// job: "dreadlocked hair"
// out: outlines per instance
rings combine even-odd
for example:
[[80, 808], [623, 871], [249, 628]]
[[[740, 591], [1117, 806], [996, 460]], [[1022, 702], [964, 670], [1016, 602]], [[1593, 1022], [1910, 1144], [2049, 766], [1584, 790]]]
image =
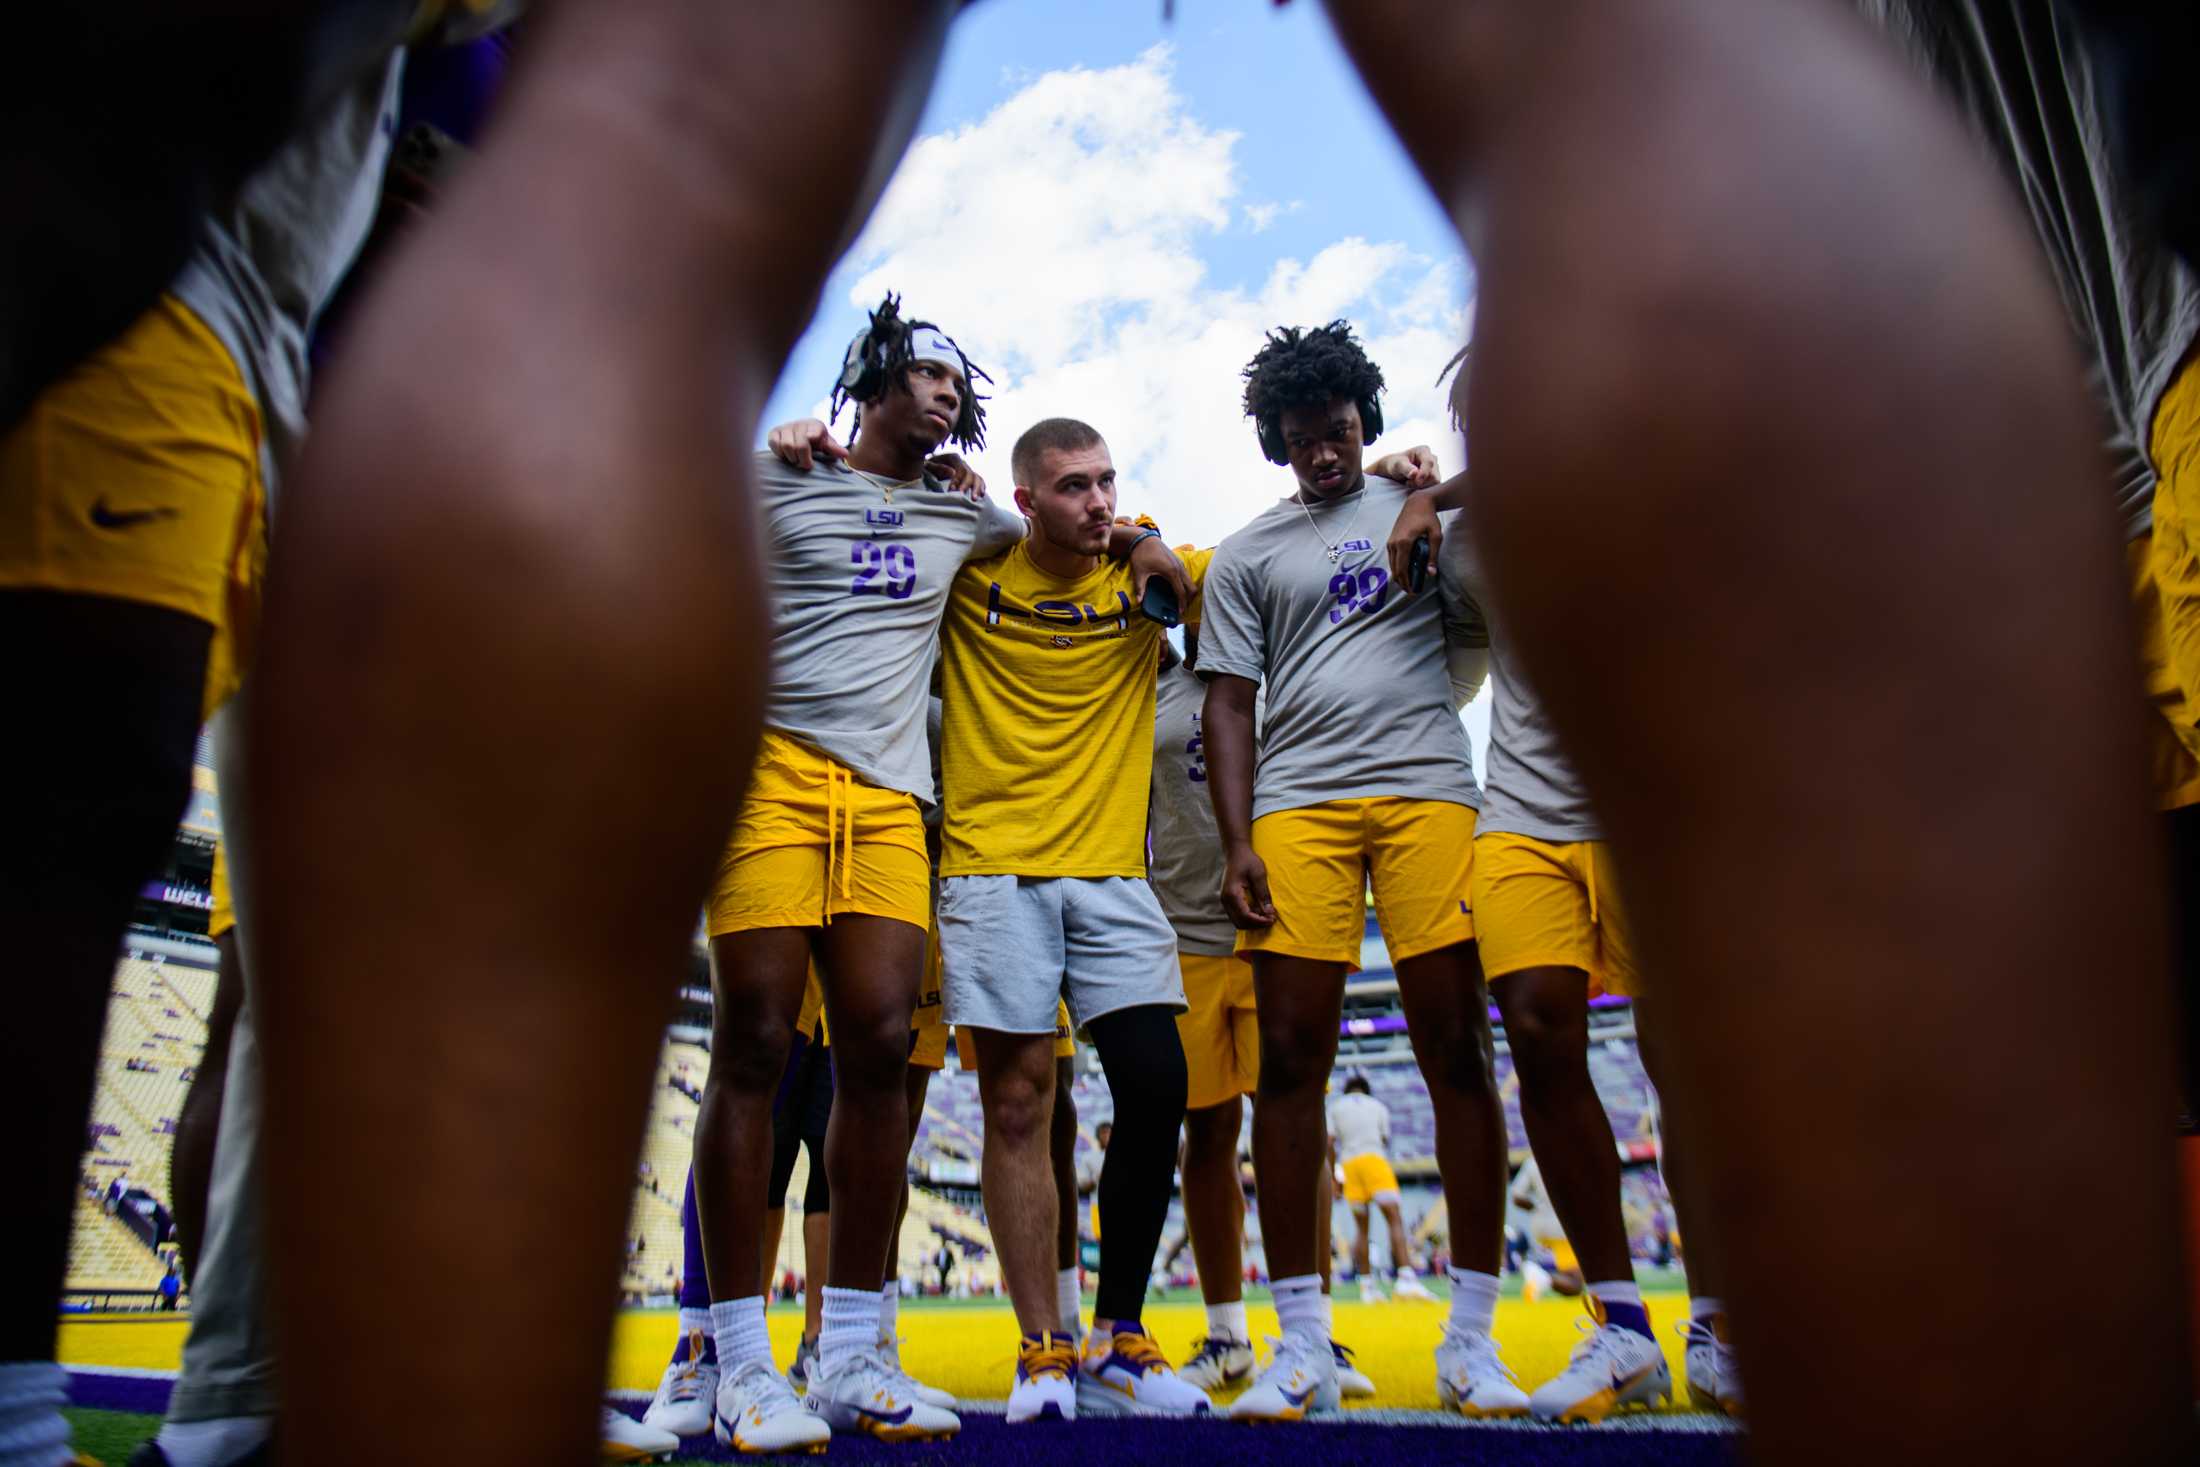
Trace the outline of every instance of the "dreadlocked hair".
[[1448, 412], [1454, 428], [1463, 433], [1465, 429], [1465, 393], [1467, 384], [1466, 367], [1471, 349], [1471, 343], [1460, 348], [1447, 362], [1439, 373], [1436, 382], [1441, 386], [1448, 380], [1453, 384], [1447, 395]]
[[[851, 382], [847, 364], [830, 397], [828, 419], [835, 422], [842, 408], [853, 402], [855, 413], [849, 440], [851, 447], [862, 431], [862, 401], [875, 400], [889, 390], [909, 392], [905, 374], [913, 363], [912, 340], [917, 330], [940, 330], [932, 321], [903, 319], [900, 296], [888, 292], [879, 308], [869, 313], [869, 325], [861, 341], [862, 369]], [[966, 387], [949, 439], [968, 452], [984, 447], [985, 399], [976, 389], [979, 382], [992, 383], [991, 377], [968, 359], [957, 344], [956, 349]]]
[[1304, 329], [1288, 327], [1268, 333], [1265, 344], [1244, 370], [1244, 414], [1259, 424], [1275, 427], [1286, 410], [1310, 406], [1324, 406], [1338, 396], [1361, 403], [1376, 399], [1385, 385], [1382, 372], [1363, 351], [1346, 320], [1336, 320], [1323, 327]]

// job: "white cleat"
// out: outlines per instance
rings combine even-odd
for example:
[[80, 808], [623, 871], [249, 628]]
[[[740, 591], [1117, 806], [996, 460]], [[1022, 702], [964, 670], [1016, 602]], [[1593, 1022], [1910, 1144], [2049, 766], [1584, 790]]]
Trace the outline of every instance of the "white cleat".
[[1359, 1369], [1353, 1359], [1353, 1352], [1332, 1339], [1331, 1346], [1340, 1396], [1344, 1399], [1367, 1399], [1376, 1395], [1376, 1388], [1372, 1379]]
[[1434, 1302], [1435, 1297], [1425, 1286], [1412, 1268], [1402, 1268], [1398, 1272], [1393, 1291], [1395, 1299]]
[[900, 1338], [880, 1335], [877, 1350], [887, 1366], [905, 1381], [909, 1390], [924, 1404], [943, 1410], [954, 1410], [958, 1403], [952, 1394], [919, 1381], [907, 1372], [901, 1361], [899, 1351]]
[[1735, 1348], [1721, 1336], [1724, 1320], [1723, 1314], [1713, 1322], [1690, 1320], [1680, 1327], [1686, 1342], [1684, 1358], [1687, 1391], [1691, 1405], [1700, 1410], [1719, 1413], [1738, 1418], [1745, 1416], [1745, 1401]]
[[671, 1432], [652, 1427], [607, 1404], [603, 1408], [601, 1432], [601, 1458], [605, 1462], [626, 1463], [668, 1460], [680, 1447], [680, 1438]]
[[1195, 1354], [1178, 1369], [1179, 1378], [1199, 1390], [1210, 1393], [1242, 1384], [1251, 1378], [1256, 1362], [1254, 1352], [1249, 1342], [1222, 1337], [1206, 1336], [1195, 1341]]
[[1201, 1416], [1212, 1413], [1212, 1403], [1204, 1392], [1177, 1375], [1149, 1334], [1122, 1330], [1103, 1340], [1095, 1333], [1089, 1337], [1080, 1357], [1076, 1388], [1078, 1412], [1083, 1415]]
[[1334, 1354], [1329, 1343], [1289, 1334], [1281, 1340], [1270, 1337], [1271, 1358], [1254, 1385], [1234, 1402], [1228, 1410], [1232, 1420], [1260, 1423], [1298, 1421], [1315, 1412], [1332, 1411], [1340, 1408], [1341, 1399]]
[[812, 1453], [824, 1452], [832, 1434], [826, 1423], [804, 1409], [802, 1402], [768, 1360], [753, 1360], [744, 1363], [722, 1379], [715, 1400], [713, 1430], [717, 1442], [746, 1454], [795, 1452]]
[[683, 1438], [703, 1436], [712, 1430], [713, 1408], [721, 1374], [715, 1359], [703, 1359], [704, 1339], [700, 1331], [690, 1332], [687, 1360], [668, 1365], [656, 1393], [642, 1419], [645, 1425]]
[[1374, 1303], [1385, 1302], [1388, 1296], [1379, 1276], [1371, 1272], [1360, 1276], [1358, 1282], [1359, 1298], [1362, 1303]]
[[1078, 1402], [1075, 1378], [1079, 1370], [1079, 1348], [1067, 1334], [1058, 1332], [1024, 1339], [1020, 1344], [1014, 1381], [1005, 1417], [1010, 1424], [1039, 1420], [1075, 1420]]
[[1575, 1349], [1565, 1370], [1534, 1392], [1529, 1401], [1532, 1414], [1540, 1420], [1567, 1424], [1598, 1423], [1625, 1406], [1673, 1400], [1671, 1373], [1659, 1345], [1644, 1334], [1608, 1323], [1600, 1303], [1591, 1295], [1587, 1300], [1594, 1326]]
[[1460, 1331], [1447, 1326], [1435, 1354], [1437, 1395], [1441, 1406], [1470, 1418], [1510, 1418], [1528, 1415], [1530, 1400], [1502, 1360], [1494, 1339], [1485, 1333]]
[[910, 1388], [912, 1381], [887, 1365], [874, 1348], [851, 1356], [830, 1372], [814, 1367], [805, 1404], [815, 1418], [836, 1433], [860, 1434], [891, 1442], [936, 1440], [957, 1435], [962, 1422], [954, 1413], [923, 1403]]

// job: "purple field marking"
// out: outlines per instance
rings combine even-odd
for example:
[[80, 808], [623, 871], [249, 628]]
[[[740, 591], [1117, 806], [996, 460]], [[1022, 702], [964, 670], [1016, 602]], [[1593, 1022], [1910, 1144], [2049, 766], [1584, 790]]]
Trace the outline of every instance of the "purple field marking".
[[[920, 1446], [887, 1444], [850, 1436], [836, 1436], [829, 1454], [836, 1467], [854, 1463], [896, 1467], [1026, 1467], [1035, 1454], [1065, 1453], [1123, 1464], [1181, 1464], [1185, 1467], [1332, 1467], [1360, 1467], [1379, 1459], [1388, 1467], [1561, 1467], [1735, 1467], [1740, 1462], [1736, 1436], [1707, 1433], [1582, 1428], [1537, 1430], [1406, 1425], [1350, 1420], [1258, 1428], [1226, 1421], [1088, 1418], [1072, 1423], [1034, 1423], [1010, 1427], [999, 1413], [964, 1412], [962, 1433], [951, 1441]], [[741, 1455], [706, 1438], [689, 1440], [676, 1460], [745, 1461]]]

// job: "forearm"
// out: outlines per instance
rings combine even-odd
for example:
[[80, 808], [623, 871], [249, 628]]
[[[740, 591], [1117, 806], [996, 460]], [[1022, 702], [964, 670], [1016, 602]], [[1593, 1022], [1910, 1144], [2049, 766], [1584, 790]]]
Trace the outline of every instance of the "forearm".
[[1468, 472], [1464, 470], [1448, 479], [1426, 489], [1415, 491], [1414, 498], [1423, 502], [1433, 511], [1444, 512], [1464, 508], [1468, 499]]
[[1106, 552], [1108, 558], [1119, 561], [1126, 560], [1135, 546], [1144, 539], [1158, 536], [1159, 532], [1152, 527], [1134, 522], [1119, 522], [1111, 527]]
[[1202, 726], [1210, 796], [1215, 811], [1219, 835], [1226, 847], [1249, 844], [1253, 777], [1253, 684], [1243, 678], [1219, 677], [1210, 683], [1203, 711]]

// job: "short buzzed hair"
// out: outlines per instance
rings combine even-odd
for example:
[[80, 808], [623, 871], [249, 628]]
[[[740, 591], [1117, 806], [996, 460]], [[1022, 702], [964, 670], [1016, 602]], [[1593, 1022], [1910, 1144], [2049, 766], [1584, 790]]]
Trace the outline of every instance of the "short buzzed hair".
[[1057, 417], [1042, 420], [1025, 431], [1012, 449], [1012, 473], [1017, 484], [1035, 488], [1042, 457], [1049, 452], [1079, 450], [1104, 443], [1099, 432], [1083, 421]]

